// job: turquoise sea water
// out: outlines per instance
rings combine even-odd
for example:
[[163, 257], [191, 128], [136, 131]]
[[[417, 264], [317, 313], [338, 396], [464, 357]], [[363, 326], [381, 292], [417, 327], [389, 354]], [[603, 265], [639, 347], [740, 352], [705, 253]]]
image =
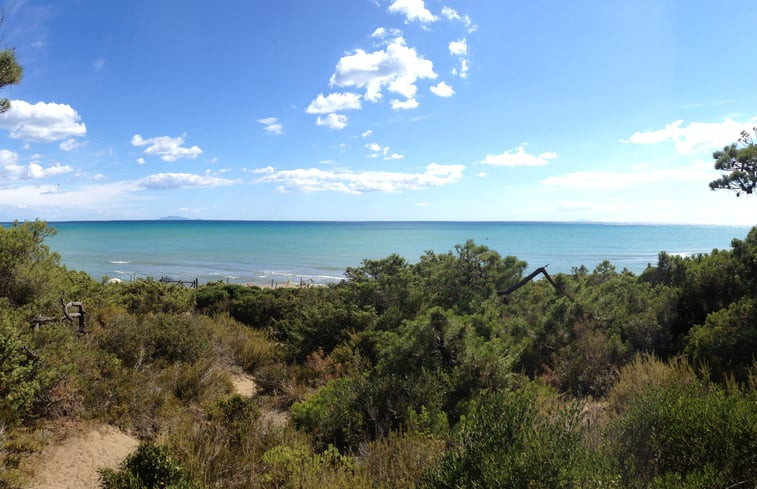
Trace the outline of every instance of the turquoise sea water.
[[346, 267], [359, 265], [364, 258], [377, 259], [396, 253], [415, 263], [427, 249], [443, 254], [470, 239], [494, 249], [502, 255], [513, 255], [528, 262], [528, 270], [546, 265], [551, 273], [570, 272], [571, 268], [584, 265], [591, 269], [606, 258], [620, 270], [626, 268], [638, 274], [650, 263], [654, 264], [659, 251], [686, 255], [710, 252], [713, 248], [728, 249], [732, 239], [746, 237], [749, 227], [677, 225], [625, 225], [582, 223], [498, 222], [284, 222], [212, 221], [157, 221], [72, 222], [52, 223], [58, 234], [48, 239], [47, 244], [61, 255], [63, 263], [71, 269], [84, 270], [98, 280], [106, 276], [127, 279], [168, 276], [175, 279], [209, 281], [222, 280], [237, 283], [263, 284], [293, 282], [328, 283], [342, 279]]

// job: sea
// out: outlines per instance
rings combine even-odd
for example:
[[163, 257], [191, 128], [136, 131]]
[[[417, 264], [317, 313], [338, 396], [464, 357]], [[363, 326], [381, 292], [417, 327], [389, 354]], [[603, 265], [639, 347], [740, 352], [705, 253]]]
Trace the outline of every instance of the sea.
[[746, 226], [671, 225], [543, 222], [311, 222], [275, 221], [152, 220], [148, 221], [95, 221], [50, 223], [58, 233], [47, 239], [46, 244], [61, 255], [61, 262], [70, 269], [85, 271], [97, 280], [116, 278], [125, 281], [147, 278], [191, 281], [197, 278], [200, 284], [219, 281], [251, 285], [326, 284], [344, 280], [346, 268], [359, 266], [364, 259], [380, 259], [396, 253], [415, 264], [427, 251], [446, 253], [469, 240], [494, 250], [503, 256], [514, 256], [528, 263], [527, 271], [546, 265], [551, 274], [570, 273], [574, 267], [584, 266], [591, 270], [604, 260], [609, 260], [619, 271], [625, 269], [637, 274], [656, 262], [660, 251], [686, 256], [730, 248], [732, 238], [744, 239], [750, 228]]

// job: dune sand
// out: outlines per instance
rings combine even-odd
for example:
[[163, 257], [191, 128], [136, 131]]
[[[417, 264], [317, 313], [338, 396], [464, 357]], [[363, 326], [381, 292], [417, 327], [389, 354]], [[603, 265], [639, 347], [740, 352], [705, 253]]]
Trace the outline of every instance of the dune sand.
[[99, 489], [99, 468], [111, 468], [116, 469], [125, 458], [138, 447], [140, 441], [110, 425], [103, 424], [78, 428], [69, 436], [59, 442], [51, 444], [45, 448], [40, 456], [40, 468], [29, 487], [33, 489]]

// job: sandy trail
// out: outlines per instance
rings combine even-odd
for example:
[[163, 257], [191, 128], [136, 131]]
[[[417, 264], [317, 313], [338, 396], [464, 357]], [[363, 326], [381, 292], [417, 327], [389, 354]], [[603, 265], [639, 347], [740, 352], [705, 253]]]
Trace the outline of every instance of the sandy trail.
[[242, 396], [253, 397], [257, 392], [257, 386], [254, 380], [254, 378], [246, 374], [233, 374], [231, 378], [235, 393]]
[[40, 456], [41, 458], [40, 468], [33, 479], [30, 489], [99, 489], [99, 468], [118, 468], [123, 459], [138, 447], [139, 441], [114, 427], [104, 424], [89, 427], [79, 430], [59, 443], [52, 444], [45, 448]]

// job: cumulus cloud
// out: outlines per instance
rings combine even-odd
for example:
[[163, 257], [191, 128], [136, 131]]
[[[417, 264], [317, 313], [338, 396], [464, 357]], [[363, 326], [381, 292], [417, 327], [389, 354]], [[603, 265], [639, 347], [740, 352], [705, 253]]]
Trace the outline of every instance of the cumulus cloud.
[[395, 13], [399, 13], [405, 16], [406, 22], [410, 22], [417, 21], [424, 24], [436, 21], [438, 18], [431, 13], [425, 6], [423, 0], [394, 0], [389, 7], [389, 12]]
[[82, 117], [69, 105], [63, 104], [39, 102], [35, 104], [31, 104], [22, 100], [12, 100], [10, 110], [0, 115], [0, 127], [9, 130], [11, 138], [37, 142], [50, 142], [75, 137], [86, 136], [86, 125], [80, 121]]
[[327, 96], [320, 94], [314, 99], [306, 109], [306, 113], [311, 114], [326, 114], [346, 110], [361, 109], [361, 95], [349, 92], [343, 93], [332, 93]]
[[637, 131], [628, 139], [621, 139], [622, 143], [645, 144], [657, 144], [667, 142], [673, 142], [676, 150], [682, 154], [689, 154], [701, 151], [710, 151], [721, 148], [737, 140], [741, 131], [750, 130], [757, 121], [756, 117], [747, 122], [738, 122], [728, 118], [720, 123], [693, 122], [683, 126], [683, 120], [677, 120], [665, 125], [663, 129], [648, 131]]
[[71, 172], [73, 170], [70, 166], [57, 163], [51, 166], [44, 167], [36, 161], [32, 161], [28, 164], [20, 164], [17, 153], [4, 149], [0, 151], [0, 184], [25, 180], [33, 180], [42, 179]]
[[193, 159], [202, 153], [200, 146], [184, 147], [184, 136], [174, 137], [165, 136], [145, 139], [140, 135], [136, 133], [131, 139], [131, 145], [138, 147], [147, 146], [144, 152], [149, 155], [158, 155], [164, 161], [169, 162], [173, 162], [181, 158], [189, 158]]
[[530, 154], [525, 151], [525, 144], [522, 144], [514, 150], [507, 150], [500, 154], [487, 154], [481, 163], [496, 166], [516, 167], [523, 166], [542, 166], [547, 165], [549, 160], [557, 158], [557, 154], [553, 152], [544, 152], [537, 155]]
[[396, 99], [391, 100], [391, 108], [394, 110], [409, 110], [417, 108], [419, 104], [415, 98], [410, 98], [403, 101]]
[[270, 166], [266, 166], [266, 167], [259, 168], [251, 170], [249, 171], [252, 173], [259, 174], [263, 174], [272, 173], [275, 171], [274, 167]]
[[383, 90], [402, 95], [407, 99], [413, 98], [416, 94], [417, 90], [416, 82], [420, 79], [433, 79], [438, 76], [434, 71], [432, 62], [419, 55], [414, 48], [408, 47], [402, 37], [397, 37], [390, 41], [385, 48], [371, 52], [367, 52], [362, 49], [358, 49], [341, 58], [338, 62], [335, 71], [330, 78], [330, 86], [365, 88], [364, 98], [369, 101], [376, 102], [381, 99]]
[[712, 179], [711, 167], [709, 163], [700, 162], [693, 165], [679, 168], [663, 169], [656, 169], [644, 171], [617, 172], [597, 171], [583, 171], [569, 173], [565, 175], [550, 177], [540, 182], [545, 185], [584, 190], [596, 189], [601, 190], [615, 190], [631, 186], [658, 183], [669, 181], [691, 183], [706, 182]]
[[233, 180], [207, 175], [201, 175], [186, 173], [160, 173], [147, 176], [137, 181], [137, 186], [147, 189], [171, 189], [193, 187], [214, 187], [234, 184], [237, 183]]
[[344, 115], [340, 114], [330, 113], [324, 118], [319, 116], [316, 121], [316, 125], [321, 126], [327, 127], [331, 129], [339, 130], [344, 129], [347, 125], [348, 117]]
[[370, 130], [367, 130], [361, 134], [362, 136], [362, 138], [366, 138], [372, 135], [373, 133], [373, 131], [369, 129]]
[[275, 134], [279, 135], [283, 134], [283, 126], [279, 123], [275, 117], [269, 117], [265, 118], [257, 119], [257, 122], [263, 125], [264, 127], [263, 129], [269, 134]]
[[448, 47], [451, 55], [456, 56], [463, 56], [467, 55], [468, 48], [466, 39], [464, 38], [460, 40], [450, 42]]
[[399, 192], [411, 190], [418, 190], [451, 184], [461, 179], [465, 168], [464, 165], [441, 165], [433, 163], [428, 165], [423, 173], [408, 173], [394, 172], [337, 170], [331, 171], [314, 168], [306, 169], [282, 170], [260, 178], [257, 182], [270, 183], [279, 183], [279, 191], [288, 192], [298, 191], [303, 192], [330, 191], [355, 194], [369, 192]]
[[441, 97], [450, 97], [455, 93], [453, 88], [449, 85], [442, 81], [434, 86], [430, 87], [431, 92]]
[[441, 15], [450, 20], [460, 21], [464, 26], [469, 33], [475, 32], [479, 28], [473, 22], [469, 15], [461, 15], [454, 9], [446, 6], [442, 8]]

